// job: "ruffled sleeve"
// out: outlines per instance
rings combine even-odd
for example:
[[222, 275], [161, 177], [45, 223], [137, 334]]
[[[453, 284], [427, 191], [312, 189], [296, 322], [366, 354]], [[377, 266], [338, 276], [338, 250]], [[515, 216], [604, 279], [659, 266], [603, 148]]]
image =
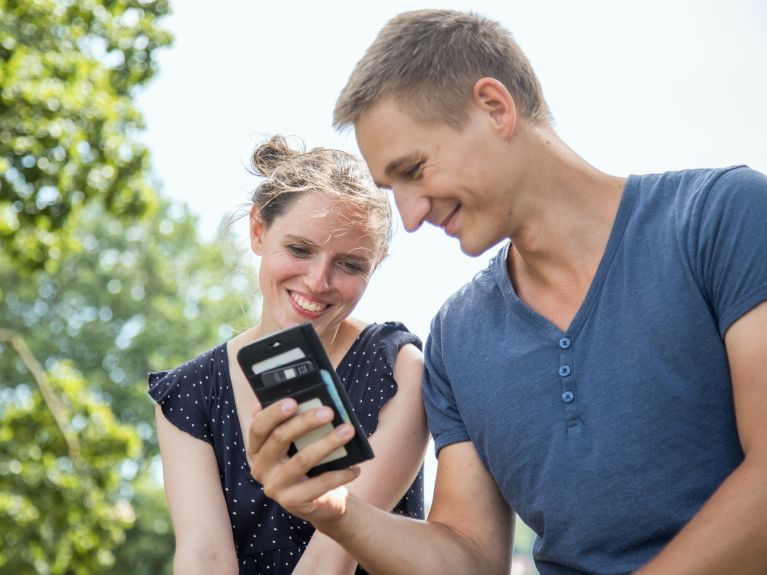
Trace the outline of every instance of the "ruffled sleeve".
[[211, 353], [209, 352], [171, 371], [155, 372], [148, 375], [149, 394], [161, 408], [166, 418], [177, 427], [197, 438], [212, 444], [213, 440], [210, 425], [210, 406], [214, 396], [212, 387], [215, 379], [211, 375], [213, 364]]
[[397, 355], [404, 345], [412, 344], [421, 349], [421, 340], [415, 335], [409, 332], [403, 324], [398, 322], [387, 322], [380, 324], [371, 324], [364, 329], [337, 369], [339, 376], [345, 385], [353, 407], [362, 427], [369, 437], [377, 428], [380, 409], [397, 393], [397, 385], [393, 373]]

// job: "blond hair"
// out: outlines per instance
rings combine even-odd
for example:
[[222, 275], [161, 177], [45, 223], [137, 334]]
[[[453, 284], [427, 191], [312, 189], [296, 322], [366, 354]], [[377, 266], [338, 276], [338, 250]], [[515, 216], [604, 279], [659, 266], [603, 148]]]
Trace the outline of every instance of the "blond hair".
[[513, 97], [517, 108], [523, 116], [533, 121], [550, 119], [550, 112], [543, 96], [541, 86], [529, 61], [509, 32], [497, 22], [470, 12], [437, 9], [404, 12], [390, 20], [383, 28], [354, 69], [335, 106], [333, 124], [338, 130], [356, 123], [359, 117], [384, 97], [392, 95], [420, 119], [442, 121], [459, 128], [466, 118], [467, 106], [474, 84], [482, 77], [492, 77], [502, 83]]
[[378, 249], [379, 260], [385, 255], [392, 233], [392, 213], [386, 193], [375, 185], [364, 163], [352, 154], [340, 150], [318, 147], [306, 152], [302, 142], [295, 148], [291, 147], [283, 136], [276, 135], [257, 147], [251, 156], [251, 165], [255, 174], [265, 178], [252, 193], [251, 201], [258, 210], [261, 221], [267, 228], [303, 195], [311, 193], [323, 193], [330, 196], [353, 215], [353, 225], [371, 235], [375, 241]]

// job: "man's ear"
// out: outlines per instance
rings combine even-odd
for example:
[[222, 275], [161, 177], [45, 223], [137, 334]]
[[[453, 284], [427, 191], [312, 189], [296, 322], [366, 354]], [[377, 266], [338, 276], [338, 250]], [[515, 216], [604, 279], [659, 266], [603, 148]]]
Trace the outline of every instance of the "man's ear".
[[255, 254], [261, 256], [263, 251], [263, 235], [266, 229], [261, 217], [260, 210], [254, 205], [250, 208], [249, 219], [249, 228], [251, 248]]
[[476, 81], [472, 91], [472, 102], [482, 111], [488, 114], [495, 128], [499, 130], [502, 135], [509, 136], [513, 133], [517, 119], [516, 107], [513, 97], [504, 85], [496, 79], [489, 77], [483, 77]]

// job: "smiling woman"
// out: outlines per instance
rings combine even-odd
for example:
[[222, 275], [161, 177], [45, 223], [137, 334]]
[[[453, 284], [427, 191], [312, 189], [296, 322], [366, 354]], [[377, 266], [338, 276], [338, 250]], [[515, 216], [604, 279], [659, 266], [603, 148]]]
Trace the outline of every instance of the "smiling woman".
[[[392, 224], [387, 196], [375, 186], [362, 162], [349, 153], [319, 147], [307, 152], [292, 148], [278, 135], [258, 147], [252, 157], [253, 169], [264, 179], [253, 194], [249, 216], [251, 248], [261, 258], [259, 278], [263, 307], [259, 324], [173, 371], [150, 374], [150, 394], [157, 403], [157, 421], [167, 497], [176, 535], [175, 571], [186, 573], [347, 573], [365, 573], [342, 548], [307, 523], [289, 514], [264, 494], [263, 487], [253, 479], [246, 455], [249, 425], [259, 404], [236, 360], [237, 352], [251, 341], [299, 323], [311, 322], [337, 371], [377, 457], [361, 465], [361, 474], [348, 488], [380, 508], [423, 519], [423, 458], [428, 439], [420, 389], [422, 362], [419, 339], [398, 322], [366, 323], [350, 316], [387, 249]], [[320, 409], [304, 417], [323, 417]]]

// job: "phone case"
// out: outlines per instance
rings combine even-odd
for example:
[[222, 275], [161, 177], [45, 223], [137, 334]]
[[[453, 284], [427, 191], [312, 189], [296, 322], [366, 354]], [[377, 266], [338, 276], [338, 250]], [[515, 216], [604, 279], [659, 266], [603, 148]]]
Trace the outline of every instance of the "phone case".
[[314, 476], [328, 470], [345, 468], [374, 457], [372, 449], [356, 417], [347, 394], [336, 373], [311, 323], [304, 323], [267, 336], [244, 346], [237, 354], [238, 361], [260, 403], [264, 407], [287, 397], [293, 397], [298, 403], [298, 413], [323, 405], [333, 407], [334, 414], [333, 421], [294, 441], [289, 451], [290, 455], [324, 436], [335, 427], [345, 422], [353, 425], [356, 431], [354, 438], [348, 443], [335, 451], [308, 472], [308, 476]]

